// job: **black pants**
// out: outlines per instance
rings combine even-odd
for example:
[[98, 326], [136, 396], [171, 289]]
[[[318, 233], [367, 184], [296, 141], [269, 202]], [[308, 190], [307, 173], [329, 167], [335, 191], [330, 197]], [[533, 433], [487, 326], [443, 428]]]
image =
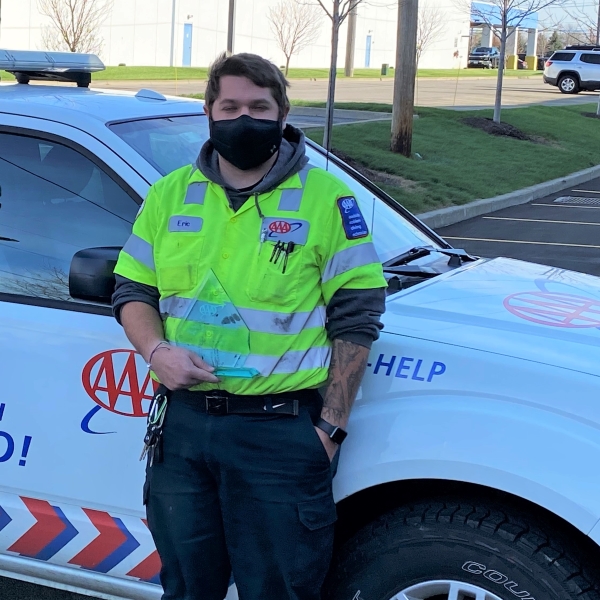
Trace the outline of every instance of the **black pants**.
[[336, 511], [332, 493], [332, 466], [312, 423], [320, 409], [316, 402], [313, 408], [301, 407], [299, 416], [267, 415], [207, 415], [200, 401], [191, 404], [187, 395], [183, 401], [175, 392], [169, 402], [164, 425], [162, 461], [148, 468], [144, 493], [149, 526], [162, 562], [161, 580], [164, 590], [163, 600], [224, 600], [232, 571], [241, 600], [317, 600], [331, 559]]

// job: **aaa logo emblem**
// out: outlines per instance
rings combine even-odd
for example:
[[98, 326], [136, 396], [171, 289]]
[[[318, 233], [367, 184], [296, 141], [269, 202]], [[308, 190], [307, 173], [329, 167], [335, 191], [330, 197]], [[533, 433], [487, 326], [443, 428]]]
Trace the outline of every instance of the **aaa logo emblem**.
[[118, 349], [103, 352], [91, 358], [84, 367], [82, 374], [82, 384], [87, 394], [97, 405], [84, 418], [81, 425], [83, 430], [89, 433], [97, 433], [89, 429], [89, 423], [92, 417], [103, 408], [115, 414], [131, 417], [146, 417], [149, 404], [158, 385], [152, 379], [141, 356], [132, 350]]

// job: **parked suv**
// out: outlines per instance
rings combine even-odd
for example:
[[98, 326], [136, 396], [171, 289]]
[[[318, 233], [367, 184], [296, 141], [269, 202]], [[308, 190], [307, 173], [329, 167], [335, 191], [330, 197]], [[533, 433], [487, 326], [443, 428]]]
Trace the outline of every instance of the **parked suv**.
[[576, 94], [583, 90], [600, 90], [600, 47], [590, 46], [569, 46], [563, 50], [554, 52], [545, 65], [543, 77], [545, 83], [558, 87], [563, 94]]
[[468, 68], [474, 67], [491, 68], [498, 68], [500, 59], [500, 55], [498, 49], [494, 47], [477, 47], [469, 54], [468, 61]]

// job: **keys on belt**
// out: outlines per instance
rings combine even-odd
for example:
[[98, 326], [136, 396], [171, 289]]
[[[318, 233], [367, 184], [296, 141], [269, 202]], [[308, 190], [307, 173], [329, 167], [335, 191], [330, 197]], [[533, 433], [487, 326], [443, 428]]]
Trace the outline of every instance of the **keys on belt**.
[[140, 457], [140, 461], [144, 460], [148, 455], [149, 459], [148, 465], [151, 467], [155, 461], [160, 463], [162, 456], [162, 442], [163, 426], [167, 407], [168, 399], [166, 394], [161, 392], [157, 392], [151, 402], [147, 419], [147, 430], [144, 439], [144, 445]]

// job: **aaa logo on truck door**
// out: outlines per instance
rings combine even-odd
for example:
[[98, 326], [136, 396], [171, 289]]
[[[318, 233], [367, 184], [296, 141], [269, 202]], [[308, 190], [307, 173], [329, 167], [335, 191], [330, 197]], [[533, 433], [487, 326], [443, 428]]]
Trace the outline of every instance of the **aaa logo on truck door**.
[[84, 367], [82, 374], [83, 387], [92, 400], [97, 404], [84, 418], [81, 425], [82, 429], [88, 433], [97, 433], [89, 429], [89, 423], [92, 417], [102, 408], [119, 415], [133, 417], [145, 417], [151, 400], [157, 385], [150, 377], [143, 359], [134, 350], [118, 349], [103, 352], [91, 358]]

